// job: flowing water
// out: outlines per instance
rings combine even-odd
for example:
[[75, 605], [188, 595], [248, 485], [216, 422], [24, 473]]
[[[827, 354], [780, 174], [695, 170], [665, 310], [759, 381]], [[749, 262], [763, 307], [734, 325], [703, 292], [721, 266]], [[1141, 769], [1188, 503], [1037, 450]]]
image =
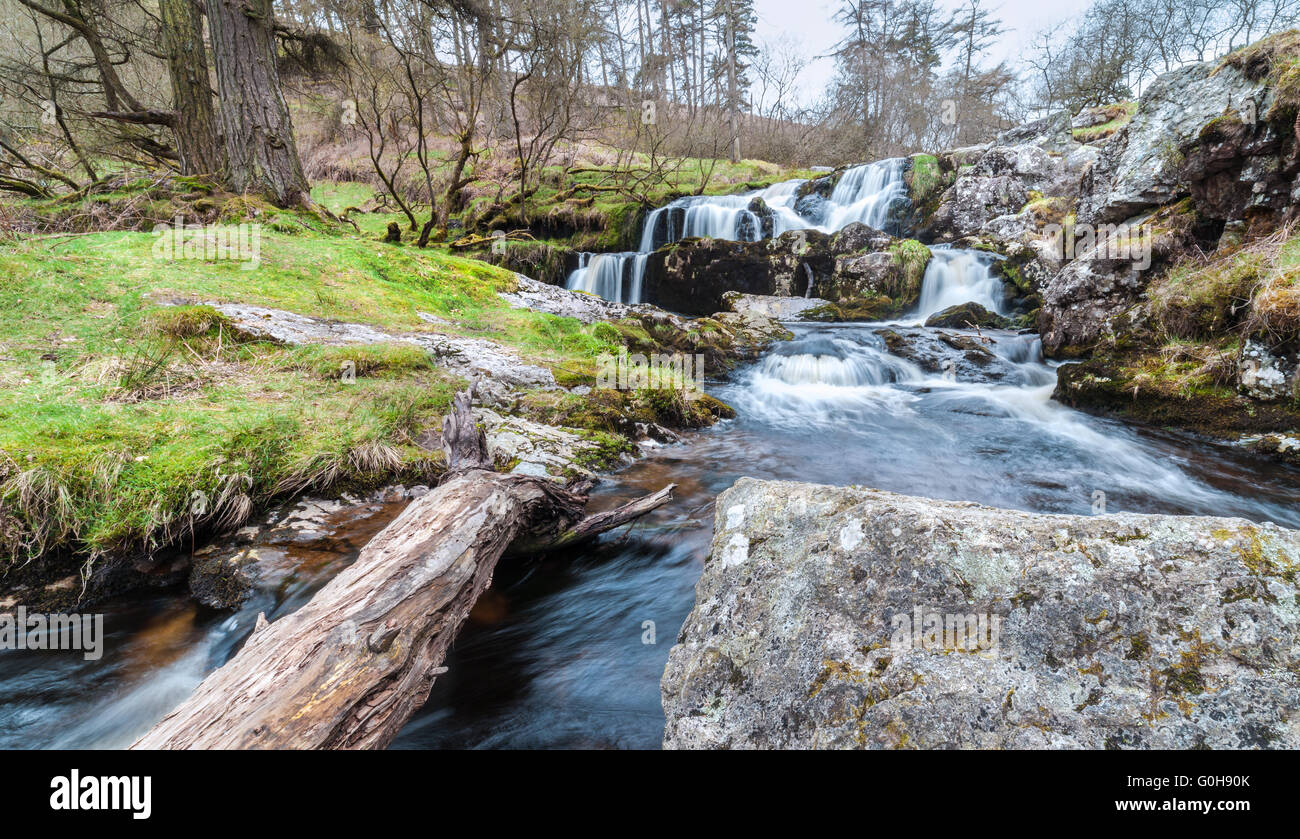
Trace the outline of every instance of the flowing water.
[[[867, 486], [908, 494], [1041, 512], [1088, 514], [1102, 497], [1108, 510], [1234, 516], [1300, 528], [1300, 470], [1265, 463], [1231, 447], [1214, 446], [1079, 413], [1050, 401], [1057, 371], [1043, 361], [1037, 336], [998, 331], [963, 335], [985, 342], [997, 361], [978, 370], [958, 363], [923, 366], [886, 350], [883, 331], [960, 360], [960, 354], [918, 322], [941, 307], [972, 300], [1001, 312], [1003, 293], [987, 255], [939, 248], [926, 274], [917, 312], [892, 324], [791, 325], [796, 336], [708, 390], [737, 409], [738, 417], [654, 452], [604, 483], [593, 497], [593, 509], [606, 509], [672, 482], [678, 484], [675, 501], [594, 545], [539, 561], [503, 563], [458, 639], [427, 704], [407, 725], [394, 747], [658, 747], [663, 727], [658, 684], [670, 648], [693, 603], [693, 589], [710, 544], [714, 498], [741, 476]], [[84, 661], [80, 653], [0, 652], [0, 747], [120, 747], [130, 743], [191, 691], [205, 673], [225, 662], [247, 637], [260, 610], [273, 620], [301, 606], [404, 506], [402, 501], [386, 500], [345, 506], [296, 530], [273, 524], [289, 513], [275, 512], [257, 535], [218, 549], [259, 551], [262, 574], [256, 595], [233, 615], [196, 607], [182, 586], [102, 604], [108, 635], [102, 661]], [[744, 206], [728, 218], [714, 201], [682, 204], [671, 235], [691, 229], [738, 229]], [[873, 218], [883, 203], [864, 195], [826, 202], [828, 224]], [[632, 297], [634, 278], [595, 259], [584, 265], [597, 289]], [[877, 194], [894, 189], [886, 168], [859, 173]], [[773, 205], [791, 191], [770, 193]]]
[[[849, 168], [841, 176], [829, 197], [812, 196], [799, 200], [796, 192], [806, 181], [798, 179], [780, 182], [764, 189], [728, 196], [687, 196], [649, 212], [644, 221], [638, 251], [606, 254], [579, 253], [579, 263], [566, 280], [567, 289], [589, 292], [615, 302], [631, 303], [650, 302], [642, 300], [641, 291], [648, 254], [668, 243], [691, 237], [700, 237], [738, 241], [756, 241], [799, 229], [816, 229], [830, 234], [856, 221], [878, 229], [893, 232], [892, 213], [908, 200], [904, 180], [904, 158], [895, 158]], [[758, 198], [771, 210], [769, 222], [750, 207]]]
[[927, 266], [918, 308], [922, 319], [952, 306], [970, 302], [978, 303], [994, 313], [1005, 314], [1005, 296], [1002, 282], [990, 268], [999, 257], [982, 251], [950, 248], [942, 245], [931, 246], [931, 259]]

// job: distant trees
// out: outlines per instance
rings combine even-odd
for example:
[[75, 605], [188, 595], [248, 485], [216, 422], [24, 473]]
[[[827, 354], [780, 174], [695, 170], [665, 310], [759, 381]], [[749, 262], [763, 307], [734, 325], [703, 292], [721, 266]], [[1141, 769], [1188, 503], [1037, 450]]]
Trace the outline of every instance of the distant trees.
[[[791, 40], [759, 44], [754, 0], [278, 0], [0, 0], [9, 27], [0, 36], [0, 190], [42, 197], [83, 188], [124, 165], [174, 168], [183, 174], [206, 174], [287, 207], [310, 199], [282, 81], [303, 81], [299, 103], [331, 97], [349, 119], [331, 128], [339, 142], [363, 145], [376, 179], [424, 242], [442, 236], [477, 184], [490, 180], [494, 218], [528, 223], [531, 199], [554, 186], [583, 201], [609, 191], [637, 200], [681, 183], [684, 157], [738, 160], [742, 155], [795, 164], [842, 163], [980, 142], [1025, 117], [1133, 98], [1154, 75], [1228, 51], [1300, 20], [1296, 0], [1099, 0], [1075, 20], [1038, 35], [1013, 67], [990, 58], [1008, 30], [989, 0], [964, 0], [954, 8], [938, 0], [840, 0], [835, 16], [844, 35], [833, 51], [835, 78], [819, 100], [807, 102], [797, 82], [809, 60]], [[580, 153], [608, 161], [575, 181], [566, 180]], [[703, 190], [715, 163], [690, 164]]]
[[1134, 98], [1155, 77], [1189, 62], [1212, 59], [1300, 21], [1300, 4], [1292, 0], [1100, 0], [1075, 21], [1038, 34], [1026, 62], [1031, 74], [1029, 101], [1034, 112], [1044, 113], [1063, 108], [1074, 110]]
[[[841, 157], [865, 159], [951, 145], [983, 137], [1004, 123], [1000, 101], [1013, 80], [1006, 67], [983, 68], [983, 58], [1003, 30], [1001, 22], [978, 0], [970, 0], [956, 12], [946, 14], [935, 0], [845, 0], [835, 15], [847, 33], [836, 49], [838, 71], [828, 104], [827, 122], [836, 135], [835, 149]], [[945, 57], [953, 57], [945, 71]]]

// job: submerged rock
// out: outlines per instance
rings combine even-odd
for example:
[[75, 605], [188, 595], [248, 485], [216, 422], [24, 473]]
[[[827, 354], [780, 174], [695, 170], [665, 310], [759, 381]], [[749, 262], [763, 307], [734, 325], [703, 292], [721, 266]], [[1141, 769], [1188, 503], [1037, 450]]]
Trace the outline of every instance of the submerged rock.
[[1300, 586], [1300, 532], [1238, 519], [1126, 514], [1089, 516], [1041, 515], [874, 491], [742, 478], [718, 498], [712, 552], [697, 587], [696, 602], [672, 651], [662, 681], [666, 748], [1300, 748]]

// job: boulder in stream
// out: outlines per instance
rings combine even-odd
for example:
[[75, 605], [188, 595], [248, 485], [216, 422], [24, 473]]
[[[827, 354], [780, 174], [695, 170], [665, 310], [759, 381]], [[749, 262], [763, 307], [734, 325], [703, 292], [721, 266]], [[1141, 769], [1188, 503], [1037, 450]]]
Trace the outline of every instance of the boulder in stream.
[[898, 495], [882, 491], [741, 478], [718, 498], [712, 550], [696, 589], [696, 603], [669, 658], [662, 682], [666, 748], [1300, 748], [1300, 532], [1241, 519], [1128, 514], [1045, 515]]
[[965, 328], [1005, 328], [1009, 323], [1008, 319], [998, 315], [976, 302], [967, 302], [946, 308], [926, 319], [925, 326], [930, 327]]

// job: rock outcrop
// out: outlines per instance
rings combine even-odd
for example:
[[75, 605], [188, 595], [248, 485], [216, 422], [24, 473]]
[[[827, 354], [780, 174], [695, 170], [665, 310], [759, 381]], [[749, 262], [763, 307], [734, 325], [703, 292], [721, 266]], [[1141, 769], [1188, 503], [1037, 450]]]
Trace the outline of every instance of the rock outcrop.
[[924, 325], [928, 327], [973, 328], [1005, 328], [1008, 324], [1008, 319], [998, 315], [975, 302], [967, 302], [962, 304], [951, 306], [928, 317]]
[[1238, 519], [1125, 514], [1090, 516], [1044, 515], [909, 497], [871, 490], [743, 479], [718, 498], [712, 551], [697, 588], [696, 604], [671, 652], [662, 683], [666, 748], [1296, 748], [1300, 746], [1300, 532]]
[[[1074, 141], [1071, 136], [1069, 114], [1063, 113], [1000, 134], [991, 145], [955, 150], [937, 156], [952, 184], [940, 198], [936, 211], [924, 222], [920, 235], [927, 240], [950, 241], [990, 231], [1010, 240], [1007, 227], [1033, 198], [1077, 195], [1084, 175], [1097, 156], [1096, 148]], [[1023, 231], [1026, 220], [1022, 219], [1014, 225], [1016, 235]]]
[[229, 318], [236, 329], [252, 338], [292, 345], [317, 344], [340, 346], [395, 342], [412, 343], [425, 349], [446, 369], [465, 378], [481, 378], [480, 393], [487, 402], [504, 405], [520, 390], [558, 387], [551, 370], [525, 363], [510, 349], [491, 341], [432, 332], [395, 334], [364, 324], [333, 321], [281, 310], [245, 304], [213, 302], [209, 305]]
[[691, 238], [660, 249], [650, 257], [645, 278], [645, 297], [672, 311], [699, 316], [725, 307], [724, 297], [731, 292], [747, 295], [789, 297], [817, 297], [839, 304], [871, 303], [879, 307], [879, 318], [915, 306], [930, 251], [918, 242], [894, 238], [860, 223], [854, 223], [831, 235], [812, 230], [789, 231], [773, 239], [752, 242]]

